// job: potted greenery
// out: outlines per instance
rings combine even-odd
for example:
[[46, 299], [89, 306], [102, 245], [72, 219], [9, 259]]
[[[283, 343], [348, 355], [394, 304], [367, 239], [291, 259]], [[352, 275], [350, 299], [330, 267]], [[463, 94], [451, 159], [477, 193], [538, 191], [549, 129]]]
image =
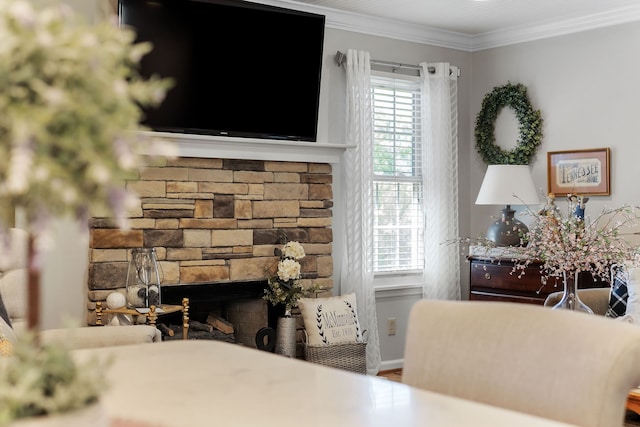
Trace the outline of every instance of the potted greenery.
[[[0, 258], [11, 253], [7, 238], [16, 208], [20, 210], [24, 219], [21, 225], [30, 235], [28, 301], [38, 301], [42, 249], [49, 240], [51, 219], [71, 216], [85, 229], [90, 216], [111, 216], [118, 227], [126, 227], [127, 208], [138, 199], [122, 185], [152, 159], [175, 155], [175, 147], [163, 141], [140, 138], [142, 108], [158, 106], [171, 83], [161, 78], [144, 79], [138, 72], [139, 60], [152, 46], [134, 43], [135, 35], [131, 30], [119, 27], [114, 20], [89, 24], [63, 3], [36, 11], [29, 0], [1, 0], [0, 6], [0, 169]], [[4, 423], [73, 411], [96, 403], [105, 384], [98, 378], [104, 367], [99, 364], [76, 365], [68, 351], [61, 346], [41, 346], [33, 340], [15, 342], [14, 356], [0, 359], [0, 420]], [[28, 306], [28, 327], [35, 336], [39, 326], [39, 306]], [[84, 425], [96, 425], [97, 419]]]
[[279, 257], [275, 273], [268, 276], [268, 288], [265, 289], [263, 298], [275, 306], [281, 304], [284, 308], [284, 317], [291, 317], [291, 312], [292, 308], [297, 307], [297, 301], [307, 293], [314, 290], [305, 290], [300, 282], [301, 274], [301, 266], [299, 260], [305, 257], [304, 249], [300, 243], [296, 241], [286, 242], [282, 249], [275, 248], [275, 253]]
[[302, 277], [300, 260], [306, 256], [303, 246], [297, 241], [287, 241], [284, 235], [285, 243], [282, 247], [274, 250], [278, 260], [275, 271], [270, 273], [267, 278], [268, 286], [264, 291], [263, 299], [271, 303], [274, 307], [281, 306], [284, 310], [284, 315], [278, 317], [275, 348], [276, 353], [292, 358], [296, 357], [296, 336], [297, 320], [292, 314], [292, 309], [298, 306], [299, 299], [322, 290], [318, 285], [303, 286], [301, 282]]
[[49, 426], [58, 425], [68, 427], [76, 425], [108, 426], [106, 415], [99, 404], [99, 395], [105, 387], [104, 374], [108, 364], [108, 360], [94, 359], [81, 363], [74, 362], [70, 352], [62, 345], [39, 345], [34, 343], [33, 334], [26, 333], [13, 344], [13, 356], [0, 360], [2, 367], [0, 371], [0, 426], [9, 423], [14, 427]]

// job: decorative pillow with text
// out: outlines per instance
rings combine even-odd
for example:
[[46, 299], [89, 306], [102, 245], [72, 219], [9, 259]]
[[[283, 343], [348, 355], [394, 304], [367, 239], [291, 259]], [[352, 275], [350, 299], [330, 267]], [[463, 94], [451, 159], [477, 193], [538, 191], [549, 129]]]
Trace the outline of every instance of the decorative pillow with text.
[[351, 293], [340, 296], [325, 298], [301, 298], [298, 303], [303, 319], [309, 345], [324, 345], [362, 341], [362, 333], [358, 322], [355, 293]]

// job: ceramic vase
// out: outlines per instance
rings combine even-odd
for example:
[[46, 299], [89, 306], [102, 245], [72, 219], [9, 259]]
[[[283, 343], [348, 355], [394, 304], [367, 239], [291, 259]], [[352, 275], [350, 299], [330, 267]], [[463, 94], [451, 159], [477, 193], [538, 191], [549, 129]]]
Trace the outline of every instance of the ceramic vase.
[[555, 309], [565, 309], [583, 312], [590, 314], [594, 314], [592, 310], [585, 304], [581, 301], [578, 295], [579, 272], [569, 272], [565, 271], [563, 274], [563, 283], [564, 287], [562, 299], [552, 308]]

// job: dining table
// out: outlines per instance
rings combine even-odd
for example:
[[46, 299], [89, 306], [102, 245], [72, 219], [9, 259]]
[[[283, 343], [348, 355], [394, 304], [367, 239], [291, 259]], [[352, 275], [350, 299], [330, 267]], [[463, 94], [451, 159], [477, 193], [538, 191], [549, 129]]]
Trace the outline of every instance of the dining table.
[[559, 427], [568, 425], [551, 420], [412, 387], [374, 375], [363, 375], [276, 354], [242, 345], [212, 340], [177, 340], [151, 344], [139, 344], [92, 349], [74, 350], [74, 357], [80, 361], [108, 359], [104, 391], [101, 401], [108, 417], [118, 426], [132, 425], [150, 427], [200, 427], [223, 426], [227, 427], [344, 426], [400, 426], [404, 427], [423, 426]]

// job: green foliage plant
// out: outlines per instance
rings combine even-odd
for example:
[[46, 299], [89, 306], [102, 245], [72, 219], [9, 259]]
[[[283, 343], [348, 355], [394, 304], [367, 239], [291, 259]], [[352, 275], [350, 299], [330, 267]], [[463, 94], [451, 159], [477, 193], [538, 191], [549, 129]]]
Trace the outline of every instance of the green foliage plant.
[[[525, 85], [509, 83], [503, 86], [494, 87], [492, 91], [484, 97], [481, 110], [477, 116], [475, 129], [476, 149], [486, 164], [500, 164], [527, 165], [542, 140], [542, 120], [540, 110], [533, 110]], [[496, 144], [495, 135], [495, 123], [499, 113], [505, 106], [512, 109], [519, 123], [519, 138], [516, 146], [511, 150], [506, 150]]]

